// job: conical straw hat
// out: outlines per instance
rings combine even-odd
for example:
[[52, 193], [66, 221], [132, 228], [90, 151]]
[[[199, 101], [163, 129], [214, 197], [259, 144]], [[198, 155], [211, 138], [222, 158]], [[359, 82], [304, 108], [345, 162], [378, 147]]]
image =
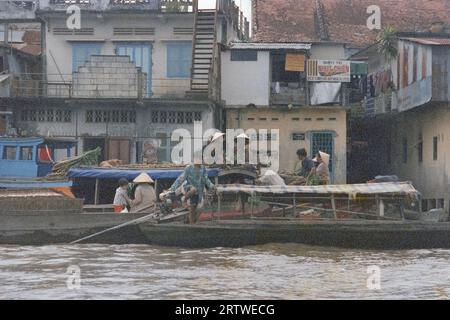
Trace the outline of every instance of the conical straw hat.
[[224, 133], [220, 132], [216, 132], [213, 136], [211, 140], [211, 142], [213, 142], [219, 139], [225, 135]]
[[132, 181], [135, 183], [154, 183], [154, 182], [151, 178], [147, 173], [143, 172], [137, 177]]
[[247, 134], [243, 133], [239, 135], [235, 138], [240, 139], [245, 139], [250, 140], [250, 138]]
[[[330, 155], [324, 152], [320, 151], [319, 150], [319, 154], [323, 162], [327, 165], [329, 165], [330, 157]], [[314, 162], [318, 162], [317, 157], [313, 159]]]

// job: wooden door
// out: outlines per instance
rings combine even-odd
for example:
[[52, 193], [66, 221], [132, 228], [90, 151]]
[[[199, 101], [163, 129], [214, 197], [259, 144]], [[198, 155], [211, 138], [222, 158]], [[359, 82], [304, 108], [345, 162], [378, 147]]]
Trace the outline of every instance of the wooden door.
[[125, 164], [131, 163], [130, 162], [130, 141], [126, 139], [122, 139], [112, 138], [108, 140], [108, 160], [115, 159], [123, 160], [121, 161]]

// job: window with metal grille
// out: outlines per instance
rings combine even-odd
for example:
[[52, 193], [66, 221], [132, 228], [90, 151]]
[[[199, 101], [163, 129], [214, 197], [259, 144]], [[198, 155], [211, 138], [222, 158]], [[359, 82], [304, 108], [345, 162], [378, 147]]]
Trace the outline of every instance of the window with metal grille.
[[120, 114], [120, 122], [124, 123], [128, 122], [128, 112], [126, 111], [121, 111]]
[[170, 111], [168, 114], [168, 122], [171, 123], [175, 123], [176, 121], [176, 112]]
[[202, 112], [194, 112], [194, 121], [201, 121], [202, 119]]
[[55, 113], [55, 121], [57, 122], [61, 122], [62, 120], [62, 110], [56, 110]]
[[38, 121], [42, 121], [41, 122], [45, 121], [46, 117], [45, 114], [45, 110], [38, 110]]
[[112, 115], [111, 119], [113, 123], [118, 123], [120, 118], [120, 112], [118, 110], [114, 110], [112, 111]]
[[94, 122], [98, 123], [102, 122], [102, 111], [98, 110], [95, 110], [94, 113]]
[[71, 122], [71, 110], [64, 110], [63, 115], [63, 121], [66, 122]]
[[193, 113], [191, 112], [186, 112], [185, 115], [185, 122], [188, 124], [192, 124], [193, 122]]
[[161, 111], [160, 114], [160, 120], [159, 118], [160, 123], [167, 123], [167, 112], [165, 111]]
[[92, 123], [93, 121], [93, 112], [94, 114], [93, 110], [87, 110], [86, 113], [86, 122], [88, 123]]
[[53, 109], [49, 109], [46, 111], [47, 121], [48, 122], [53, 122], [54, 120], [54, 113]]
[[158, 123], [159, 119], [159, 112], [157, 111], [152, 111], [151, 114], [151, 122], [154, 123]]
[[103, 111], [103, 121], [106, 122], [110, 122], [110, 111]]
[[179, 124], [183, 124], [184, 122], [184, 112], [177, 112], [177, 123]]

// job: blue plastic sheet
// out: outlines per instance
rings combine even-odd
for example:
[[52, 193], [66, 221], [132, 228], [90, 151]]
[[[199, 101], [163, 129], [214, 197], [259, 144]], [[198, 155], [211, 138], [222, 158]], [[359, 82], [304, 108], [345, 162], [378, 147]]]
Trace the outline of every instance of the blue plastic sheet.
[[[154, 180], [167, 179], [176, 179], [182, 174], [184, 170], [176, 169], [178, 170], [168, 169], [140, 170], [107, 169], [97, 168], [78, 168], [72, 169], [67, 173], [70, 178], [82, 178], [103, 179], [107, 179], [118, 180], [124, 178], [130, 181], [137, 177], [140, 173], [145, 172]], [[213, 178], [218, 177], [219, 169], [207, 169], [208, 177]]]

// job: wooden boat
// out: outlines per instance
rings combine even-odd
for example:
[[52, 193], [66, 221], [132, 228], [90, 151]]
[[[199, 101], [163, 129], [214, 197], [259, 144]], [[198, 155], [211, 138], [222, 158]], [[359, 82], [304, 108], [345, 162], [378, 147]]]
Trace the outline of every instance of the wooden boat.
[[[135, 219], [145, 216], [145, 214], [133, 214], [119, 215], [111, 213], [71, 213], [67, 214], [59, 212], [47, 212], [36, 214], [4, 214], [0, 215], [0, 244], [37, 245], [60, 244], [66, 244], [76, 240]], [[87, 241], [84, 243], [131, 244], [129, 243], [138, 244], [146, 243], [146, 239], [142, 235], [139, 229], [136, 225], [131, 225], [109, 233], [106, 233]]]
[[[385, 183], [350, 185], [310, 186], [270, 186], [224, 185], [217, 188], [219, 202], [217, 216], [211, 215], [209, 222], [204, 219], [195, 225], [188, 225], [173, 223], [157, 225], [149, 222], [139, 225], [149, 244], [197, 248], [208, 247], [237, 247], [270, 243], [297, 243], [309, 245], [372, 249], [410, 249], [433, 248], [450, 248], [450, 222], [407, 221], [405, 213], [407, 207], [416, 207], [420, 199], [420, 195], [409, 182]], [[228, 203], [221, 203], [222, 195], [227, 192], [236, 194], [243, 192], [253, 197], [259, 194], [260, 198], [283, 199], [282, 203], [270, 202], [270, 207], [278, 206], [278, 208], [267, 212], [269, 216], [263, 217], [260, 210], [253, 207], [253, 199], [250, 215], [238, 217], [221, 219], [222, 208]], [[376, 212], [371, 212], [373, 206]], [[278, 215], [274, 215], [275, 210]]]
[[76, 141], [64, 139], [48, 138], [20, 138], [2, 137], [0, 140], [0, 189], [26, 189], [71, 187], [72, 183], [63, 177], [49, 179], [45, 177], [52, 169], [55, 160], [55, 156], [60, 156], [63, 152], [65, 157], [70, 157], [72, 149], [75, 147]]
[[[42, 245], [47, 244], [68, 243], [81, 238], [104, 230], [145, 216], [147, 213], [135, 214], [119, 214], [99, 212], [83, 213], [83, 200], [71, 198], [52, 190], [47, 189], [17, 190], [0, 190], [0, 244]], [[91, 240], [91, 242], [116, 244], [145, 243], [145, 239], [136, 225], [130, 225], [113, 232], [104, 234]]]
[[417, 222], [411, 221], [305, 221], [297, 220], [251, 219], [249, 220], [227, 220], [202, 222], [195, 225], [186, 225], [179, 223], [155, 224], [150, 222], [139, 225], [149, 244], [155, 245], [194, 248], [225, 247], [238, 247], [276, 243], [296, 243], [308, 245], [349, 248], [390, 250], [397, 249], [415, 249], [450, 248], [450, 223]]

